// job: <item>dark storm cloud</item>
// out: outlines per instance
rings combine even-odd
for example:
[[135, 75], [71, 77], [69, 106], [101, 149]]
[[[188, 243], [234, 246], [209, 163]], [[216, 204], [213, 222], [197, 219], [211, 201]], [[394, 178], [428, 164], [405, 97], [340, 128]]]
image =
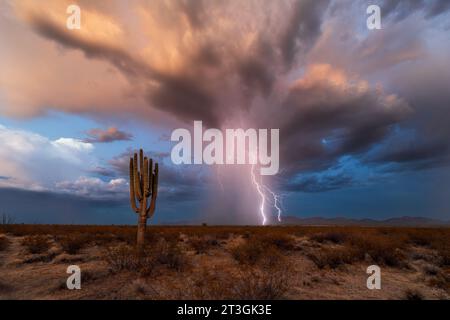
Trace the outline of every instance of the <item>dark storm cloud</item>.
[[51, 21], [44, 16], [36, 15], [32, 17], [31, 23], [36, 32], [45, 37], [54, 40], [59, 44], [68, 48], [82, 50], [87, 57], [90, 58], [100, 59], [109, 61], [117, 68], [126, 74], [135, 77], [143, 74], [152, 78], [158, 78], [158, 73], [153, 70], [146, 64], [135, 59], [123, 49], [102, 43], [81, 38], [63, 28], [58, 24]]
[[116, 141], [127, 141], [132, 140], [133, 136], [129, 133], [120, 130], [114, 127], [111, 127], [105, 130], [96, 128], [87, 131], [88, 138], [84, 139], [85, 142], [92, 143], [108, 143]]
[[182, 120], [187, 120], [204, 119], [205, 122], [214, 125], [219, 123], [215, 108], [215, 95], [207, 90], [207, 84], [202, 81], [201, 77], [184, 74], [165, 74], [155, 71], [148, 65], [129, 54], [126, 50], [103, 43], [84, 39], [76, 36], [44, 17], [38, 16], [34, 16], [32, 20], [32, 25], [39, 34], [55, 41], [59, 44], [68, 48], [82, 50], [87, 57], [109, 61], [113, 65], [127, 76], [133, 78], [133, 81], [149, 81], [155, 83], [159, 86], [147, 85], [147, 97], [150, 104], [156, 108], [173, 114], [178, 118]]
[[182, 12], [186, 17], [190, 24], [194, 28], [199, 28], [203, 26], [204, 19], [206, 14], [204, 6], [204, 0], [179, 0], [179, 6]]
[[148, 92], [148, 99], [150, 103], [160, 109], [173, 114], [180, 120], [190, 120], [201, 119], [212, 126], [216, 126], [220, 123], [216, 105], [217, 102], [213, 94], [207, 90], [207, 84], [202, 82], [197, 78], [180, 74], [172, 76], [166, 76], [158, 88], [150, 88]]
[[57, 223], [61, 224], [72, 223], [76, 223], [80, 224], [87, 223], [101, 224], [106, 222], [111, 223], [123, 223], [127, 216], [134, 218], [128, 209], [128, 204], [125, 199], [120, 199], [96, 200], [68, 194], [40, 191], [29, 191], [20, 189], [6, 188], [0, 188], [0, 201], [1, 205], [0, 210], [5, 212], [14, 217], [17, 223]]
[[305, 51], [311, 47], [320, 34], [320, 29], [324, 12], [327, 8], [330, 2], [329, 0], [306, 0], [296, 2], [292, 11], [292, 15], [286, 28], [285, 32], [281, 37], [280, 46], [285, 65], [289, 67], [294, 61], [299, 51]]
[[392, 165], [388, 170], [397, 171], [420, 170], [432, 168], [437, 168], [450, 165], [450, 127], [448, 123], [448, 116], [450, 112], [450, 93], [448, 89], [448, 83], [450, 83], [450, 73], [447, 68], [448, 62], [446, 58], [441, 58], [419, 64], [415, 64], [413, 68], [401, 68], [390, 78], [389, 85], [397, 90], [410, 104], [412, 111], [410, 117], [398, 124], [396, 131], [393, 135], [377, 148], [364, 157], [364, 162], [380, 164], [386, 163]]
[[[423, 91], [433, 92], [431, 81], [422, 88], [417, 86], [414, 92], [402, 92], [396, 96], [371, 88], [361, 88], [360, 84], [354, 85], [346, 73], [337, 76], [337, 83], [333, 83], [334, 67], [357, 71], [363, 80], [366, 75], [424, 57], [422, 34], [399, 24], [350, 44], [344, 43], [353, 53], [343, 50], [333, 41], [323, 49], [326, 53], [317, 61], [332, 66], [316, 79], [306, 73], [303, 85], [291, 83], [302, 71], [293, 68], [300, 57], [307, 56], [320, 39], [330, 0], [311, 0], [295, 1], [282, 16], [285, 20], [277, 22], [279, 30], [261, 28], [247, 32], [245, 21], [234, 21], [244, 26], [239, 31], [256, 39], [253, 44], [241, 48], [233, 38], [221, 38], [220, 29], [210, 29], [209, 11], [212, 1], [179, 1], [175, 5], [191, 27], [192, 38], [199, 40], [192, 52], [181, 52], [184, 60], [176, 71], [156, 71], [124, 49], [79, 38], [41, 17], [33, 20], [33, 25], [38, 33], [68, 48], [82, 50], [87, 57], [108, 61], [129, 78], [143, 87], [149, 106], [166, 112], [183, 121], [201, 120], [208, 126], [219, 127], [233, 111], [248, 111], [252, 97], [262, 96], [264, 101], [257, 119], [249, 119], [250, 125], [266, 128], [280, 128], [282, 174], [286, 177], [309, 170], [322, 170], [333, 165], [343, 155], [361, 156], [393, 134], [393, 129], [406, 121], [429, 138], [423, 141], [421, 147], [409, 148], [399, 144], [396, 151], [380, 150], [367, 161], [371, 163], [401, 163], [426, 162], [431, 165], [447, 154], [446, 141], [449, 131], [441, 128], [448, 127], [442, 102], [449, 101], [443, 96], [414, 97]], [[382, 14], [400, 19], [420, 10], [429, 19], [449, 9], [448, 1], [382, 1]], [[186, 194], [205, 184], [202, 174], [187, 166], [184, 171], [160, 162], [164, 168], [161, 172], [162, 187], [179, 186], [178, 192]], [[122, 155], [111, 160], [110, 165], [119, 175], [127, 178], [129, 155]], [[322, 181], [311, 178], [298, 186], [308, 190], [319, 190], [314, 184]], [[437, 112], [437, 116], [422, 114], [416, 105], [428, 106]], [[277, 84], [286, 95], [270, 100]], [[338, 179], [329, 178], [323, 185], [339, 186]], [[210, 37], [196, 34], [200, 30], [207, 30], [215, 36]], [[408, 82], [412, 78], [421, 78], [419, 73], [401, 80]], [[245, 99], [235, 98], [234, 91], [238, 91]], [[341, 21], [336, 30], [347, 22]], [[420, 121], [432, 117], [432, 121]], [[301, 68], [308, 69], [306, 62]], [[309, 60], [314, 64], [314, 56]]]
[[305, 192], [312, 193], [329, 191], [342, 188], [348, 187], [353, 185], [356, 183], [351, 175], [345, 175], [321, 176], [317, 174], [315, 175], [307, 175], [309, 176], [299, 178], [298, 181], [290, 182], [285, 186], [284, 191]]
[[[248, 100], [259, 94], [266, 96], [270, 94], [275, 82], [276, 68], [278, 51], [286, 68], [292, 64], [299, 53], [305, 54], [319, 36], [324, 14], [329, 4], [328, 0], [301, 0], [292, 2], [291, 16], [286, 23], [286, 27], [280, 29], [281, 34], [272, 34], [266, 30], [257, 30], [258, 34], [256, 44], [246, 50], [233, 47], [232, 39], [211, 36], [205, 37], [200, 36], [198, 48], [184, 54], [185, 66], [177, 72], [167, 72], [151, 67], [124, 49], [100, 42], [82, 38], [70, 32], [43, 16], [33, 16], [30, 21], [34, 29], [41, 35], [56, 42], [64, 47], [81, 50], [89, 58], [101, 59], [110, 62], [133, 82], [138, 82], [140, 93], [143, 86], [149, 106], [171, 114], [183, 122], [201, 119], [207, 126], [218, 127], [231, 111], [236, 108], [244, 110], [248, 108]], [[191, 26], [195, 37], [196, 29], [203, 29], [214, 32], [207, 17], [214, 5], [210, 2], [181, 0], [173, 2], [175, 8], [179, 10], [180, 15], [185, 17]], [[242, 87], [244, 102], [223, 106], [221, 100], [226, 85], [232, 83], [231, 88]]]
[[[388, 98], [373, 90], [360, 90], [358, 86], [345, 86], [341, 88], [329, 83], [312, 79], [310, 83], [294, 86], [283, 105], [284, 115], [282, 119], [280, 139], [284, 142], [281, 146], [282, 167], [287, 171], [283, 173], [288, 175], [300, 170], [318, 170], [328, 167], [343, 155], [359, 154], [366, 151], [375, 144], [382, 141], [390, 132], [393, 126], [404, 119], [410, 112], [408, 105], [399, 98]], [[327, 67], [324, 70], [331, 75], [333, 71]]]
[[443, 154], [447, 153], [449, 149], [448, 144], [441, 143], [420, 144], [409, 145], [405, 147], [401, 148], [396, 147], [394, 150], [390, 149], [385, 149], [374, 157], [372, 161], [381, 163], [392, 162], [399, 163], [420, 161], [442, 157]]

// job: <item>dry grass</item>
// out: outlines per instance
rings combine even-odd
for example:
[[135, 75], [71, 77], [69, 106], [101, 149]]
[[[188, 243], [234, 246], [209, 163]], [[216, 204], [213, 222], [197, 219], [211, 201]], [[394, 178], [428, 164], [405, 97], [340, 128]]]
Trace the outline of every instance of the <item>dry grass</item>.
[[6, 237], [2, 235], [0, 235], [0, 252], [3, 251], [4, 251], [8, 248], [10, 243], [7, 237]]
[[350, 264], [356, 261], [359, 257], [357, 253], [351, 249], [345, 248], [332, 249], [326, 248], [328, 249], [322, 249], [309, 253], [308, 256], [315, 264], [319, 269], [323, 269], [327, 267], [334, 269], [346, 264]]
[[285, 260], [280, 260], [275, 264], [267, 265], [260, 267], [249, 267], [233, 272], [229, 269], [223, 270], [219, 270], [216, 268], [206, 268], [192, 277], [187, 279], [186, 287], [178, 288], [177, 294], [170, 298], [185, 299], [197, 299], [220, 300], [226, 299], [235, 300], [266, 300], [283, 299], [288, 291], [290, 286], [289, 280], [292, 274]]
[[75, 254], [79, 253], [79, 251], [85, 247], [90, 244], [91, 240], [90, 238], [83, 234], [79, 235], [75, 234], [76, 235], [69, 235], [60, 237], [59, 236], [57, 240], [65, 252], [72, 255]]
[[147, 246], [143, 252], [139, 253], [134, 247], [124, 244], [114, 247], [107, 248], [105, 252], [104, 257], [108, 265], [111, 272], [115, 273], [126, 270], [127, 271], [137, 272], [145, 276], [151, 275], [158, 266], [164, 266], [171, 270], [181, 271], [187, 267], [187, 260], [184, 254], [175, 242], [169, 242], [161, 238], [155, 245]]
[[406, 291], [405, 289], [404, 298], [406, 300], [424, 300], [424, 296], [423, 295], [419, 290], [415, 289], [407, 289]]
[[238, 245], [231, 249], [231, 254], [234, 259], [239, 263], [245, 265], [254, 265], [259, 262], [263, 254], [265, 249], [260, 242], [247, 240], [243, 243]]
[[[172, 298], [189, 299], [231, 299], [362, 298], [414, 299], [448, 297], [450, 293], [449, 263], [450, 259], [450, 229], [331, 227], [305, 227], [297, 226], [275, 227], [183, 226], [149, 226], [146, 235], [146, 248], [141, 256], [135, 250], [136, 228], [131, 226], [77, 226], [9, 225], [6, 236], [0, 236], [0, 252], [3, 239], [7, 237], [10, 242], [8, 252], [1, 255], [0, 273], [13, 284], [19, 281], [28, 282], [33, 293], [14, 286], [11, 292], [0, 294], [0, 298], [8, 296], [39, 298], [43, 291], [37, 288], [47, 285], [48, 279], [38, 282], [37, 274], [58, 280], [50, 282], [53, 289], [66, 275], [57, 269], [76, 258], [83, 269], [92, 272], [90, 281], [89, 272], [84, 275], [84, 291], [68, 292], [62, 289], [56, 292], [49, 290], [48, 298], [78, 297], [100, 299], [109, 298], [168, 299]], [[382, 266], [384, 286], [391, 289], [379, 292], [365, 290], [365, 266], [376, 264]], [[97, 274], [108, 275], [98, 279]], [[414, 288], [409, 294], [406, 288]], [[0, 233], [5, 232], [0, 225]]]
[[319, 268], [323, 268], [327, 266], [334, 268], [344, 264], [349, 264], [369, 259], [374, 263], [379, 265], [402, 268], [407, 268], [405, 252], [409, 239], [405, 233], [394, 233], [387, 229], [371, 229], [363, 233], [355, 228], [346, 233], [338, 232], [324, 232], [310, 235], [309, 239], [324, 245], [327, 244], [338, 245], [337, 247], [320, 249], [314, 251], [308, 255]]
[[201, 237], [195, 236], [189, 239], [189, 244], [196, 252], [198, 254], [206, 253], [211, 248], [220, 246], [220, 244], [218, 240], [210, 236]]
[[320, 243], [324, 243], [328, 242], [336, 244], [341, 244], [348, 240], [348, 235], [344, 233], [340, 232], [324, 232], [326, 233], [321, 233], [313, 234], [309, 236], [309, 239]]
[[24, 246], [29, 253], [34, 254], [46, 253], [49, 249], [51, 245], [51, 243], [48, 238], [47, 236], [41, 235], [34, 235], [30, 236], [26, 236], [22, 241], [22, 246]]

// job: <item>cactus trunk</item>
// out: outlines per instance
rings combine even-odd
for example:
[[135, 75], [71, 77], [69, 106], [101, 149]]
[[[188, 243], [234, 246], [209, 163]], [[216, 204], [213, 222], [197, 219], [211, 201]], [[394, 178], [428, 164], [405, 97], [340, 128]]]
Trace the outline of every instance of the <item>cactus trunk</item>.
[[137, 247], [139, 250], [143, 250], [145, 242], [145, 236], [147, 220], [145, 217], [146, 216], [139, 216], [138, 222], [137, 239]]
[[152, 217], [154, 213], [156, 204], [159, 171], [157, 162], [153, 169], [153, 160], [143, 156], [143, 150], [141, 149], [138, 155], [136, 152], [130, 160], [130, 201], [133, 211], [138, 214], [137, 246], [138, 250], [142, 252], [145, 244], [145, 234], [147, 222], [147, 219]]

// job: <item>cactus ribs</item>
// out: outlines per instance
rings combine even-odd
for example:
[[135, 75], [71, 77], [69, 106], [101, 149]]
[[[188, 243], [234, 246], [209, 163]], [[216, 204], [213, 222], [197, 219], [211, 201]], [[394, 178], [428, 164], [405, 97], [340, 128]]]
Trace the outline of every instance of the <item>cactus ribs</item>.
[[[153, 159], [145, 157], [141, 148], [139, 154], [139, 162], [137, 153], [134, 153], [134, 157], [130, 158], [130, 184], [130, 201], [132, 209], [138, 214], [137, 246], [139, 250], [143, 249], [145, 238], [145, 232], [148, 219], [152, 217], [155, 211], [158, 185], [158, 163], [156, 163], [153, 169]], [[137, 200], [138, 205], [135, 204]]]

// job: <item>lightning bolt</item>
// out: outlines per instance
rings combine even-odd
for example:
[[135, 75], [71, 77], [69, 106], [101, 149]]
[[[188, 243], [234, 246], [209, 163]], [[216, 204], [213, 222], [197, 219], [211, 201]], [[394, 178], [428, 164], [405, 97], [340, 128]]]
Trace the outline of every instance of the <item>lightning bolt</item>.
[[252, 182], [255, 186], [257, 191], [259, 194], [261, 198], [260, 209], [260, 213], [262, 217], [262, 225], [265, 225], [266, 223], [266, 216], [264, 211], [265, 207], [265, 203], [266, 199], [264, 192], [262, 190], [261, 184], [257, 182], [254, 171], [255, 164], [252, 164], [251, 171], [251, 176]]
[[272, 190], [267, 187], [268, 186], [263, 185], [264, 188], [271, 194], [273, 198], [273, 202], [274, 206], [277, 211], [277, 216], [278, 222], [281, 222], [281, 215], [282, 211], [280, 207], [278, 205], [279, 199], [279, 195], [275, 194]]

